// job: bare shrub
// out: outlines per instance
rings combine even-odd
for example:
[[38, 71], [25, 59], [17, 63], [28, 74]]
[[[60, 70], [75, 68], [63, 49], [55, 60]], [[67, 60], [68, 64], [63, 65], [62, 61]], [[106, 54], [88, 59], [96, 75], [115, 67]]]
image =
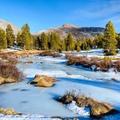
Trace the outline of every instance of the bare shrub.
[[59, 53], [54, 51], [47, 50], [42, 52], [38, 55], [43, 56], [49, 56], [56, 57], [60, 57], [60, 54]]
[[81, 56], [77, 57], [79, 56], [67, 55], [66, 58], [68, 59], [67, 64], [68, 65], [80, 65], [84, 67], [90, 68], [94, 65], [97, 67], [95, 68], [100, 68], [100, 70], [105, 72], [109, 70], [110, 68], [114, 68], [118, 71], [120, 72], [120, 60], [119, 59], [115, 61], [114, 61], [109, 57], [100, 58], [94, 57], [89, 58], [91, 57]]
[[0, 62], [0, 76], [4, 78], [9, 78], [13, 79], [17, 81], [22, 79], [23, 75], [16, 67], [17, 66], [6, 63]]

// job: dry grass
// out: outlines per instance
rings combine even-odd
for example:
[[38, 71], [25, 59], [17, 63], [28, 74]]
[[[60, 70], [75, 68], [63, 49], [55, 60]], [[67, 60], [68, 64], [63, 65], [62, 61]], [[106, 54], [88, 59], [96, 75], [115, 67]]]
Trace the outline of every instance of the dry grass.
[[48, 50], [49, 51], [44, 51], [39, 54], [41, 56], [49, 56], [56, 57], [60, 57], [60, 54], [57, 52], [52, 51]]
[[16, 67], [16, 66], [6, 63], [2, 63], [1, 65], [0, 63], [0, 76], [4, 78], [11, 78], [16, 80], [20, 80], [22, 76], [21, 72], [19, 72], [17, 68]]
[[14, 64], [13, 65], [9, 63], [6, 63], [2, 61], [0, 61], [0, 84], [8, 83], [17, 82], [23, 79], [23, 74], [18, 70]]
[[1, 60], [2, 60], [8, 63], [15, 64], [17, 63], [17, 57], [13, 54], [15, 53], [9, 52], [7, 53], [0, 53], [0, 56]]
[[74, 65], [72, 64], [76, 65], [80, 65], [84, 67], [91, 68], [94, 64], [96, 66], [96, 70], [99, 68], [100, 71], [104, 71], [107, 72], [110, 68], [114, 68], [116, 71], [120, 72], [120, 60], [118, 59], [114, 61], [110, 58], [108, 57], [104, 57], [103, 59], [94, 57], [89, 58], [91, 57], [81, 56], [77, 57], [79, 56], [68, 55], [66, 56], [68, 60], [67, 63], [69, 65]]

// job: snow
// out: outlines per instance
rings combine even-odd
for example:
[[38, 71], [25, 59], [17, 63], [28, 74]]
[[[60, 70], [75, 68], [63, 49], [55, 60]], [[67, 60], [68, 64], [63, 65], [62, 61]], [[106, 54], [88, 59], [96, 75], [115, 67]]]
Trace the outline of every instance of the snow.
[[[95, 57], [104, 58], [105, 57], [103, 51], [103, 49], [91, 49], [93, 50], [89, 50], [85, 51], [83, 50], [79, 52], [75, 52], [74, 55], [77, 56], [82, 56], [91, 57]], [[113, 56], [109, 56], [107, 57], [116, 58], [120, 58], [120, 50], [117, 55]]]
[[67, 108], [73, 112], [80, 115], [81, 116], [85, 116], [83, 117], [88, 116], [86, 117], [90, 116], [89, 112], [90, 114], [89, 109], [85, 109], [85, 107], [79, 107], [77, 106], [75, 101], [70, 102], [72, 103], [66, 105]]
[[16, 115], [6, 115], [0, 114], [0, 120], [44, 120], [42, 119], [47, 120], [62, 120], [58, 118], [53, 118], [47, 117], [37, 114], [30, 114]]
[[[36, 115], [34, 114], [42, 115], [50, 117], [52, 116], [71, 117], [75, 117], [79, 116], [84, 117], [89, 117], [88, 110], [85, 109], [87, 108], [80, 108], [76, 105], [74, 101], [70, 104], [67, 106], [65, 106], [55, 100], [57, 97], [61, 96], [67, 91], [76, 90], [79, 94], [91, 97], [100, 101], [107, 102], [114, 106], [116, 109], [120, 110], [120, 74], [119, 72], [115, 73], [112, 69], [108, 72], [99, 72], [101, 71], [96, 72], [85, 69], [81, 67], [75, 66], [67, 66], [65, 63], [66, 59], [62, 57], [60, 58], [44, 57], [34, 56], [30, 56], [32, 57], [21, 58], [20, 61], [33, 61], [33, 63], [29, 64], [20, 63], [16, 66], [25, 74], [26, 74], [27, 79], [18, 83], [1, 85], [0, 88], [0, 106], [7, 108], [11, 107], [15, 109], [17, 111], [25, 114]], [[27, 83], [31, 80], [32, 80], [35, 75], [36, 74], [42, 74], [51, 76], [56, 77], [57, 81], [58, 80], [54, 86], [50, 88], [43, 88], [35, 87]], [[92, 54], [96, 54], [94, 50], [94, 53], [90, 53]], [[114, 115], [112, 120], [116, 119], [114, 117]], [[98, 50], [99, 53], [102, 50]], [[117, 80], [113, 80], [113, 78], [115, 79]]]

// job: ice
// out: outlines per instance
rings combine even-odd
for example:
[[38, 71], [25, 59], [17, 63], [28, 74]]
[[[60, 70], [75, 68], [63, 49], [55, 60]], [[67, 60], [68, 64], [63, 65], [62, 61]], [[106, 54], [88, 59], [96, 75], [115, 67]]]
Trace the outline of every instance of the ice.
[[61, 120], [58, 118], [52, 118], [43, 116], [38, 114], [33, 114], [35, 115], [31, 114], [30, 114], [16, 115], [12, 116], [14, 115], [2, 115], [1, 113], [0, 118], [0, 120]]
[[27, 70], [23, 71], [26, 76], [29, 77], [33, 77], [37, 74], [44, 75], [46, 75], [54, 77], [60, 77], [58, 76], [64, 77], [68, 75], [63, 71], [57, 70], [50, 71], [50, 70], [41, 71], [43, 70], [33, 69], [25, 69]]
[[59, 57], [57, 58], [47, 56], [45, 57], [41, 57], [40, 55], [39, 60], [40, 58], [43, 62], [44, 61], [57, 62], [66, 62], [66, 59], [63, 59]]
[[[120, 110], [120, 72], [114, 72], [112, 68], [109, 72], [103, 72], [97, 71], [97, 72], [86, 69], [82, 67], [74, 66], [67, 66], [65, 62], [67, 60], [63, 57], [59, 58], [46, 57], [32, 56], [24, 58], [20, 58], [20, 61], [32, 61], [34, 62], [30, 64], [18, 63], [17, 65], [18, 69], [22, 71], [26, 76], [26, 79], [18, 83], [1, 85], [0, 88], [0, 105], [4, 108], [14, 108], [16, 111], [31, 115], [36, 115], [36, 114], [50, 117], [53, 116], [69, 117], [86, 116], [88, 111], [86, 108], [78, 108], [75, 104], [74, 102], [67, 107], [55, 100], [59, 97], [66, 93], [66, 91], [76, 90], [81, 93], [80, 94], [91, 97], [100, 101], [107, 102], [114, 106], [116, 109]], [[49, 88], [43, 88], [35, 87], [32, 85], [28, 84], [28, 81], [32, 80], [35, 75], [36, 74], [42, 74], [54, 77], [58, 80], [53, 87]], [[96, 51], [94, 50], [89, 54], [93, 55], [97, 52], [98, 55], [102, 55], [101, 50]], [[84, 55], [84, 52], [80, 53]]]

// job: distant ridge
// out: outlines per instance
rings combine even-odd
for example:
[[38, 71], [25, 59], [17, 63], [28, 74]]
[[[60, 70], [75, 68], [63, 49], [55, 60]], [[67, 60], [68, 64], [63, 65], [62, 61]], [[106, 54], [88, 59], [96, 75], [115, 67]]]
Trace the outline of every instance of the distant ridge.
[[72, 33], [72, 35], [76, 38], [81, 38], [79, 37], [85, 38], [83, 37], [88, 38], [92, 37], [97, 34], [102, 33], [104, 32], [104, 28], [100, 27], [80, 27], [75, 25], [69, 24], [63, 24], [62, 26], [58, 27], [45, 30], [42, 30], [36, 33], [35, 34], [35, 35], [39, 35], [43, 32], [48, 33], [53, 32], [57, 32], [55, 33], [61, 34], [59, 35], [63, 37], [67, 35], [65, 34]]
[[10, 22], [6, 21], [7, 20], [0, 19], [0, 28], [4, 29], [5, 30], [8, 24], [10, 24], [12, 28], [13, 29], [15, 34], [17, 34], [19, 30], [15, 25]]
[[[60, 34], [61, 37], [65, 37], [68, 33], [70, 33], [76, 38], [89, 38], [93, 37], [97, 34], [102, 33], [104, 32], [104, 28], [100, 27], [81, 27], [71, 24], [64, 24], [61, 26], [57, 27], [44, 30], [42, 30], [36, 33], [32, 33], [32, 34], [37, 36], [44, 32], [46, 33], [55, 32], [59, 34]], [[12, 27], [14, 31], [14, 32], [16, 36], [17, 34], [20, 30], [15, 25], [8, 21], [1, 19], [0, 20], [0, 28], [4, 29], [4, 31], [9, 23]]]

